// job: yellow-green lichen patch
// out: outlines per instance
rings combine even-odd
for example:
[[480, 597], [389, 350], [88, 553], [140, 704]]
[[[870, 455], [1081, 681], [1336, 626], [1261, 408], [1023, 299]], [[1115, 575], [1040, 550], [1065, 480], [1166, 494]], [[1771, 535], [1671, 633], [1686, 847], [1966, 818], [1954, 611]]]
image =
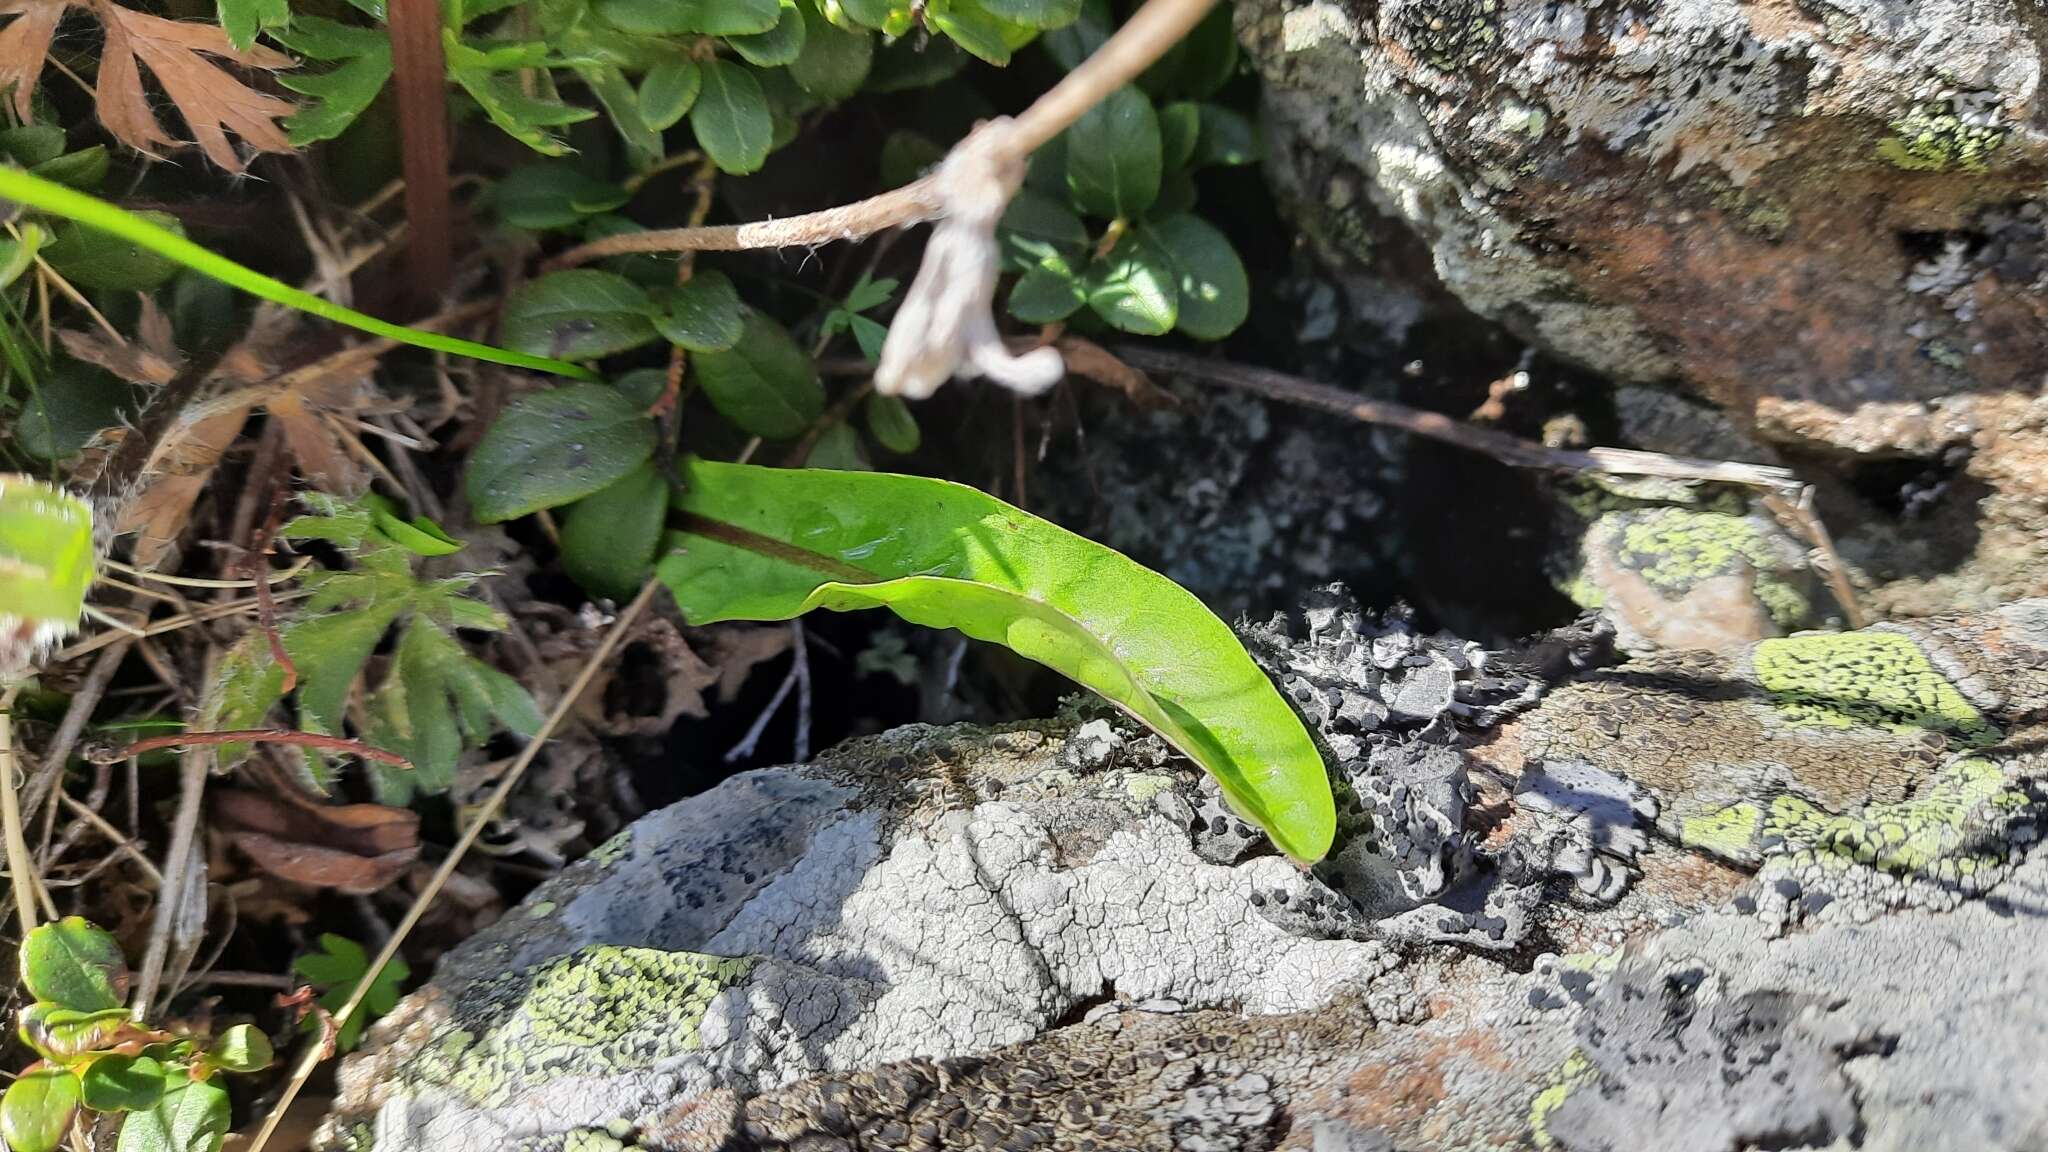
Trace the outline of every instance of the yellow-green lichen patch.
[[1138, 805], [1149, 805], [1159, 793], [1170, 789], [1174, 782], [1171, 776], [1160, 774], [1132, 774], [1126, 778], [1126, 792], [1132, 802]]
[[2009, 786], [2001, 767], [1986, 758], [1961, 757], [1933, 776], [1920, 796], [1900, 803], [1870, 805], [1856, 815], [1833, 815], [1797, 797], [1782, 796], [1774, 800], [1764, 823], [1762, 844], [1767, 852], [1792, 856], [1795, 864], [1810, 863], [1832, 871], [1853, 863], [1900, 875], [1930, 878], [1967, 888], [2006, 860], [2006, 849], [1997, 832], [2003, 819], [2030, 805], [2028, 794]]
[[1882, 727], [1907, 735], [1917, 730], [1944, 734], [1980, 748], [1995, 742], [2001, 735], [1930, 662], [1910, 638], [1899, 633], [1866, 631], [1833, 635], [1813, 635], [1761, 641], [1754, 649], [1753, 665], [1757, 682], [1772, 696], [1782, 716], [1795, 725], [1846, 730], [1865, 725]]
[[1630, 516], [1622, 528], [1615, 555], [1618, 563], [1639, 573], [1655, 590], [1680, 597], [1702, 581], [1733, 572], [1745, 565], [1757, 572], [1756, 595], [1780, 626], [1791, 625], [1807, 616], [1811, 606], [1802, 592], [1769, 576], [1781, 565], [1771, 544], [1748, 517], [1683, 508], [1661, 508]]
[[1749, 861], [1755, 858], [1762, 814], [1757, 805], [1745, 802], [1729, 805], [1709, 814], [1683, 819], [1679, 838], [1684, 845], [1734, 861]]
[[1878, 143], [1879, 156], [1901, 169], [1932, 172], [1983, 172], [2008, 136], [2011, 129], [1998, 121], [1994, 104], [1980, 111], [1963, 110], [1954, 99], [1918, 102], [1889, 126], [1891, 134]]
[[633, 836], [631, 828], [626, 828], [605, 841], [589, 853], [587, 858], [595, 862], [601, 867], [608, 867], [624, 857], [631, 847]]
[[698, 1047], [698, 1025], [715, 996], [750, 972], [752, 961], [657, 949], [593, 946], [529, 969], [476, 982], [460, 992], [453, 1027], [423, 1048], [407, 1075], [414, 1085], [439, 1087], [476, 1106], [495, 1107], [506, 1103], [514, 1091], [530, 1091], [559, 1077], [611, 1075], [649, 1067]]
[[1531, 1135], [1537, 1147], [1547, 1149], [1560, 1147], [1548, 1127], [1549, 1119], [1573, 1092], [1595, 1076], [1594, 1068], [1582, 1052], [1575, 1049], [1552, 1076], [1547, 1086], [1532, 1099], [1528, 1121]]

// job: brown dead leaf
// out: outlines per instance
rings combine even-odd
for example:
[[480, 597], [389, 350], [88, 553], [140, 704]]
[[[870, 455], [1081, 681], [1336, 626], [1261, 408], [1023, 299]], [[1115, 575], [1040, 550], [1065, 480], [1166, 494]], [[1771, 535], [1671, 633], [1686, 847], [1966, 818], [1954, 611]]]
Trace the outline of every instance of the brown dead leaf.
[[140, 75], [145, 65], [184, 117], [198, 144], [209, 158], [231, 172], [242, 172], [244, 163], [226, 134], [230, 130], [259, 152], [291, 152], [291, 145], [277, 121], [297, 110], [292, 102], [256, 91], [206, 57], [216, 57], [246, 67], [273, 70], [293, 66], [289, 57], [261, 46], [237, 53], [219, 27], [206, 23], [171, 20], [127, 8], [108, 0], [0, 0], [0, 14], [16, 17], [0, 33], [0, 85], [12, 83], [14, 108], [24, 122], [31, 120], [31, 96], [48, 57], [51, 40], [68, 8], [79, 7], [93, 12], [105, 33], [94, 94], [100, 121], [118, 139], [146, 155], [184, 144], [167, 134], [151, 106]]
[[[188, 522], [194, 502], [252, 414], [261, 407], [278, 424], [302, 475], [323, 490], [350, 497], [367, 485], [363, 469], [349, 453], [334, 416], [354, 411], [376, 399], [369, 375], [375, 360], [342, 353], [281, 374], [272, 367], [273, 353], [286, 349], [299, 330], [289, 326], [279, 330], [255, 332], [223, 356], [217, 377], [224, 390], [183, 410], [163, 433], [142, 470], [137, 488], [116, 522], [116, 531], [137, 533], [133, 563], [153, 568], [171, 552]], [[105, 348], [94, 346], [87, 354], [105, 357]], [[109, 366], [104, 358], [91, 361]]]
[[229, 843], [249, 857], [262, 871], [294, 883], [355, 893], [378, 892], [399, 880], [418, 857], [418, 815], [407, 810], [372, 804], [323, 805], [304, 800], [287, 791], [274, 795], [243, 789], [218, 792], [213, 798], [215, 820]]
[[171, 382], [183, 365], [183, 358], [175, 344], [168, 321], [150, 296], [140, 293], [141, 309], [136, 340], [117, 343], [100, 333], [70, 330], [59, 331], [57, 335], [67, 353], [75, 359], [100, 367], [120, 378], [134, 383], [161, 386]]
[[68, 0], [0, 0], [0, 15], [13, 15], [17, 17], [0, 30], [0, 88], [11, 87], [13, 108], [24, 123], [32, 121], [32, 99], [35, 85], [43, 70], [54, 34], [68, 7]]

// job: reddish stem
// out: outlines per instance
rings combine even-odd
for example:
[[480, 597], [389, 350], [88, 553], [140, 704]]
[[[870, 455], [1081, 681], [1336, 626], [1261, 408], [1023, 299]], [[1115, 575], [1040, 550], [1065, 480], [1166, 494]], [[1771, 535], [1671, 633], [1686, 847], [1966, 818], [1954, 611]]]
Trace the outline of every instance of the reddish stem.
[[400, 767], [411, 767], [410, 762], [398, 754], [374, 747], [355, 739], [298, 731], [274, 729], [252, 729], [194, 733], [190, 732], [143, 738], [112, 753], [109, 760], [124, 760], [166, 748], [244, 743], [267, 743], [286, 744], [334, 751]]
[[408, 232], [407, 245], [408, 269], [415, 300], [437, 300], [448, 283], [452, 258], [450, 146], [440, 0], [390, 0], [387, 17], [393, 55], [394, 86], [399, 117]]

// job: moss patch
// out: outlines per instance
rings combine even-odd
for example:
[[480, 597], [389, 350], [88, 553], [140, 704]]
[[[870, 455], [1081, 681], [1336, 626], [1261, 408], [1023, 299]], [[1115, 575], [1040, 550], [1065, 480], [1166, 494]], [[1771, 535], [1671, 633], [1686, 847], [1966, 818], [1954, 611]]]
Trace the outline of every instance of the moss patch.
[[1953, 100], [1916, 102], [1904, 115], [1889, 125], [1891, 134], [1878, 143], [1879, 156], [1899, 168], [1916, 171], [1943, 172], [1985, 172], [1996, 152], [2003, 146], [2010, 130], [1987, 114], [1965, 115]]

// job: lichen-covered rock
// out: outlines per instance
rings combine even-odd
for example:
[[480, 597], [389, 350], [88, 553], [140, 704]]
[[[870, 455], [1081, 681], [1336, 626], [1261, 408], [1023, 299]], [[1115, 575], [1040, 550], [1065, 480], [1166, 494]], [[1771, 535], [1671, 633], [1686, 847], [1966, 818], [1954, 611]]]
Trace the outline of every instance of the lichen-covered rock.
[[2048, 411], [2036, 393], [2048, 363], [2048, 129], [2041, 79], [2048, 36], [2028, 0], [1839, 0], [1791, 6], [1757, 0], [1676, 0], [1632, 5], [1596, 0], [1396, 0], [1361, 6], [1325, 0], [1259, 0], [1238, 7], [1239, 30], [1266, 83], [1271, 170], [1297, 218], [1325, 250], [1367, 263], [1407, 267], [1418, 240], [1437, 279], [1476, 311], [1625, 384], [1683, 385], [1725, 411], [1736, 426], [1841, 482], [1829, 495], [1845, 552], [1869, 572], [1880, 612], [1975, 609], [2048, 590]]
[[[1203, 778], [1139, 731], [1090, 717], [999, 730], [913, 727], [847, 744], [809, 765], [753, 771], [642, 820], [458, 950], [346, 1060], [326, 1146], [397, 1152], [456, 1149], [840, 1152], [873, 1149], [1086, 1151], [1569, 1147], [1749, 1148], [2026, 1149], [2048, 1134], [2048, 998], [2036, 976], [2048, 935], [2048, 854], [2031, 851], [2041, 774], [2035, 718], [2048, 699], [2048, 605], [1839, 636], [1767, 639], [1739, 657], [1661, 658], [1601, 671], [1582, 634], [1490, 654], [1363, 614], [1329, 594], [1311, 602], [1306, 640], [1278, 621], [1251, 637], [1267, 666], [1314, 688], [1312, 722], [1340, 776], [1389, 802], [1354, 808], [1337, 859], [1308, 873], [1205, 816]], [[1361, 888], [1351, 841], [1407, 837], [1410, 860], [1376, 854], [1379, 883]], [[1369, 728], [1352, 696], [1388, 706]]]
[[1829, 624], [1835, 607], [1812, 568], [1805, 547], [1741, 491], [1702, 492], [1694, 486], [1651, 478], [1636, 480], [1589, 476], [1563, 501], [1569, 549], [1557, 565], [1561, 586], [1581, 607], [1597, 611], [1616, 629], [1617, 645], [1630, 652], [1647, 652], [1659, 649], [1733, 651], [1767, 637]]

